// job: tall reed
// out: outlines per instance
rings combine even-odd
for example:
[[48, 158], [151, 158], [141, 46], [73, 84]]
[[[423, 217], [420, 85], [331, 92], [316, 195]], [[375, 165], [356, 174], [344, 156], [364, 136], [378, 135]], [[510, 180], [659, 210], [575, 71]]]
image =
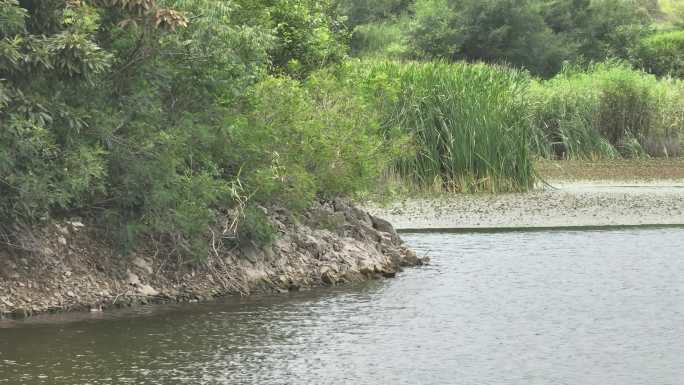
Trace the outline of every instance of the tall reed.
[[552, 79], [542, 82], [536, 82], [530, 89], [529, 99], [533, 108], [536, 133], [533, 142], [533, 150], [546, 158], [563, 158], [588, 159], [642, 156], [679, 156], [682, 152], [682, 133], [684, 129], [684, 87], [681, 81], [668, 78], [657, 78], [619, 62], [607, 62], [592, 65], [588, 68], [568, 68]]
[[386, 136], [409, 135], [404, 151], [395, 158], [393, 172], [421, 187], [438, 186], [445, 190], [470, 192], [481, 191], [497, 192], [526, 190], [535, 184], [531, 159], [529, 140], [531, 136], [529, 110], [525, 96], [530, 80], [528, 73], [504, 67], [481, 64], [430, 62], [423, 63], [367, 60], [358, 63], [356, 70], [366, 95], [376, 106], [381, 116]]

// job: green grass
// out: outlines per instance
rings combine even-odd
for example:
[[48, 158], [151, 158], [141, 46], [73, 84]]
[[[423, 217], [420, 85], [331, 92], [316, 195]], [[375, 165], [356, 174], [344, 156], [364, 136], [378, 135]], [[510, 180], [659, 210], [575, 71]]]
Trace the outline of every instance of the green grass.
[[583, 67], [569, 67], [550, 80], [534, 79], [526, 72], [502, 66], [466, 63], [420, 62], [366, 59], [347, 62], [342, 71], [342, 80], [360, 94], [381, 124], [380, 134], [395, 148], [389, 168], [382, 183], [410, 191], [427, 192], [499, 192], [524, 191], [534, 186], [536, 175], [532, 162], [538, 158], [590, 160], [652, 157], [675, 157], [682, 154], [684, 126], [684, 81], [668, 78], [658, 78], [620, 62], [609, 62]]
[[547, 158], [580, 159], [609, 159], [619, 157], [657, 156], [662, 157], [678, 156], [682, 151], [682, 133], [684, 129], [683, 91], [682, 82], [667, 78], [660, 79], [620, 63], [602, 63], [583, 70], [569, 68], [550, 80], [534, 83], [529, 96], [533, 108], [536, 133], [532, 148], [535, 152]]
[[674, 30], [654, 33], [641, 40], [637, 48], [633, 53], [633, 63], [649, 72], [658, 76], [669, 76], [679, 78], [684, 78], [684, 30]]
[[503, 67], [480, 64], [429, 62], [425, 63], [365, 60], [357, 63], [353, 72], [363, 86], [365, 95], [375, 104], [381, 116], [386, 137], [408, 137], [401, 152], [397, 154], [390, 174], [394, 174], [420, 188], [467, 192], [484, 191], [495, 192], [528, 190], [534, 183], [529, 142], [531, 131], [525, 94], [530, 81], [529, 76], [524, 72]]

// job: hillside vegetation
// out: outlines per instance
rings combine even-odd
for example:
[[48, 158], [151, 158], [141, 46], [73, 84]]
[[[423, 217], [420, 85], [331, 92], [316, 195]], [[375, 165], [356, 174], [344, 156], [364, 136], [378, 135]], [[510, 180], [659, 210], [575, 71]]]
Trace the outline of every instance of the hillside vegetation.
[[360, 195], [386, 190], [390, 179], [406, 185], [454, 191], [523, 191], [535, 185], [535, 158], [586, 159], [680, 155], [682, 148], [683, 37], [679, 4], [644, 0], [267, 0], [0, 0], [0, 223], [2, 243], [13, 245], [13, 235], [59, 218], [81, 218], [126, 253], [142, 242], [158, 244], [184, 258], [206, 256], [208, 240], [218, 228], [226, 245], [273, 242], [275, 231], [265, 218], [266, 207], [281, 206], [296, 212], [321, 199]]
[[83, 218], [127, 252], [140, 242], [156, 242], [183, 256], [203, 256], [206, 252], [211, 225], [223, 230], [223, 242], [269, 242], [273, 233], [260, 206], [279, 205], [295, 210], [310, 205], [315, 199], [353, 193], [373, 182], [385, 164], [386, 151], [368, 110], [344, 89], [331, 82], [324, 73], [308, 76], [312, 71], [340, 62], [346, 55], [346, 35], [330, 11], [331, 5], [320, 1], [244, 1], [170, 0], [34, 1], [0, 0], [0, 210], [5, 244], [13, 244], [12, 234], [48, 222], [52, 217]]

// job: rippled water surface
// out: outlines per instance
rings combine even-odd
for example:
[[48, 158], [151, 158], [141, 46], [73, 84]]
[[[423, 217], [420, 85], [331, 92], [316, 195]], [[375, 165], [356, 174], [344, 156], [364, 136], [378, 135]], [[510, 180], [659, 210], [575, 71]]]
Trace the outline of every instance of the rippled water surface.
[[476, 234], [411, 234], [403, 236], [415, 249], [432, 257], [432, 266], [405, 271], [395, 279], [340, 289], [328, 289], [282, 296], [227, 300], [219, 303], [140, 308], [121, 312], [40, 317], [20, 322], [0, 321], [0, 384], [469, 384], [678, 385], [684, 382], [684, 229], [644, 229], [634, 230]]

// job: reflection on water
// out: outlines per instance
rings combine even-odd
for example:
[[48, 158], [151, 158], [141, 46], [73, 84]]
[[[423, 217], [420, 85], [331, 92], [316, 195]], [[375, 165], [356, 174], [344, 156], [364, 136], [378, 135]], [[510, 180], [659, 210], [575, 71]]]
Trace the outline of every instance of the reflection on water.
[[396, 279], [340, 289], [329, 289], [283, 296], [227, 300], [219, 303], [139, 308], [122, 312], [39, 317], [26, 321], [0, 323], [0, 384], [382, 384], [657, 384], [680, 384], [684, 376], [684, 232], [680, 229], [476, 234], [409, 234], [403, 236], [418, 250], [432, 256], [432, 266], [408, 270]]

